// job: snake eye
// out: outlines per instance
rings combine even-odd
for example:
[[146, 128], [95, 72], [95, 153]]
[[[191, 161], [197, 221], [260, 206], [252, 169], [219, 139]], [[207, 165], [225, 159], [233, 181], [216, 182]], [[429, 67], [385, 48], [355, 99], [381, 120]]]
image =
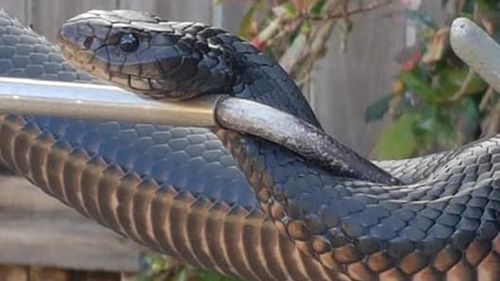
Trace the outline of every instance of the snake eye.
[[129, 33], [122, 35], [119, 40], [119, 47], [122, 51], [127, 52], [132, 52], [138, 49], [139, 45], [139, 40], [136, 35]]
[[94, 38], [92, 37], [86, 37], [83, 43], [83, 44], [85, 48], [90, 49], [94, 40]]

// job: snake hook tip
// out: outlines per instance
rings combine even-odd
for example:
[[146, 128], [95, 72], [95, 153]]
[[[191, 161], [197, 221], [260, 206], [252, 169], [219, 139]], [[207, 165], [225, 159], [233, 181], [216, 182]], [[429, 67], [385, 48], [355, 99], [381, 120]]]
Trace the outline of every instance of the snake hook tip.
[[455, 19], [452, 23], [451, 28], [451, 34], [450, 32], [451, 37], [455, 37], [460, 36], [458, 37], [466, 36], [470, 33], [471, 29], [475, 24], [474, 22], [466, 18], [463, 17]]

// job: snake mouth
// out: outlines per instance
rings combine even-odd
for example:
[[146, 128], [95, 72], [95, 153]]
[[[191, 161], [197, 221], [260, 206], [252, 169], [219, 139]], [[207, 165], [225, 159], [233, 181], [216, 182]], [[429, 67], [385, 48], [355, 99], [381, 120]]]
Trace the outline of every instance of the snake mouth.
[[[61, 52], [69, 64], [78, 69], [88, 73], [95, 78], [113, 83], [120, 87], [133, 92], [146, 99], [158, 100], [166, 102], [174, 102], [194, 99], [205, 94], [198, 90], [179, 89], [179, 83], [175, 81], [157, 79], [144, 77], [146, 68], [144, 63], [139, 67], [143, 68], [137, 74], [133, 71], [136, 67], [119, 64], [113, 64], [100, 58], [96, 58], [97, 52], [108, 47], [104, 43], [98, 46], [93, 50], [84, 46], [88, 40], [77, 34], [77, 27], [70, 23], [64, 25], [59, 31], [57, 35], [57, 41]], [[162, 65], [167, 65], [174, 69], [182, 67], [174, 65], [181, 64], [181, 59], [177, 62], [173, 63], [156, 61], [148, 66], [151, 68], [157, 68], [161, 74], [157, 73], [152, 74], [159, 75], [164, 74]], [[184, 64], [188, 64], [188, 60], [184, 60]]]
[[77, 41], [72, 38], [77, 38], [76, 36], [77, 32], [76, 27], [71, 25], [63, 25], [57, 34], [56, 39], [61, 52], [66, 59], [67, 62], [74, 67], [89, 73], [90, 75], [98, 77], [95, 74], [96, 70], [96, 66], [93, 62], [94, 56], [93, 52], [90, 49], [82, 48], [78, 41]]
[[64, 35], [65, 30], [66, 29], [62, 28], [58, 31], [56, 38], [57, 43], [63, 56], [69, 60], [69, 61], [73, 61], [74, 56], [74, 52], [70, 51], [70, 47], [73, 43], [69, 40], [67, 39], [70, 38], [66, 35]]
[[156, 100], [188, 100], [201, 95], [216, 93], [231, 93], [236, 80], [235, 68], [236, 62], [230, 51], [224, 48], [231, 47], [222, 40], [227, 32], [199, 23], [183, 23], [164, 21], [151, 15], [122, 11], [91, 11], [67, 21], [59, 31], [57, 38], [63, 54], [70, 64], [76, 68], [87, 72], [98, 79], [108, 81], [120, 87], [134, 92], [144, 97]]

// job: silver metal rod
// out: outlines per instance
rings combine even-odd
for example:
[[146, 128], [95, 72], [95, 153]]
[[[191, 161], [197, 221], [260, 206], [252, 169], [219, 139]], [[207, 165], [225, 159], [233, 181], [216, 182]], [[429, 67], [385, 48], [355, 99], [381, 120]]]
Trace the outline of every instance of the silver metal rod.
[[254, 135], [283, 146], [296, 153], [319, 164], [341, 176], [353, 177], [358, 179], [392, 185], [401, 183], [399, 181], [377, 166], [340, 143], [332, 137], [314, 126], [292, 115], [263, 104], [247, 100], [232, 98], [222, 98], [216, 108], [216, 120], [221, 127]]
[[456, 54], [498, 92], [500, 92], [500, 46], [482, 29], [472, 21], [466, 18], [458, 18], [453, 21], [451, 28], [450, 37], [451, 46]]
[[134, 94], [125, 91], [113, 86], [36, 80], [0, 77], [0, 113], [6, 113], [23, 114], [96, 120], [113, 120], [127, 122], [136, 122], [188, 126], [208, 127], [215, 126], [214, 111], [219, 96], [214, 95], [186, 102], [169, 103], [145, 100]]
[[319, 129], [294, 116], [266, 105], [247, 100], [216, 95], [208, 95], [201, 99], [193, 99], [183, 102], [160, 102], [145, 100], [136, 95], [112, 86], [46, 81], [0, 77], [0, 113], [10, 113], [97, 120], [114, 120], [118, 121], [204, 127], [221, 126], [225, 128], [251, 134], [281, 145], [342, 175], [381, 183], [394, 184], [399, 183], [383, 170], [358, 155]]

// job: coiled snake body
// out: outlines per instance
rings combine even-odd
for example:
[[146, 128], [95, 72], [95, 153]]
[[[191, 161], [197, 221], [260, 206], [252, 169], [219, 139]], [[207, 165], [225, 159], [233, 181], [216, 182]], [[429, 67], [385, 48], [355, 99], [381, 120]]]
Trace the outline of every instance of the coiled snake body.
[[[0, 162], [29, 179], [49, 194], [108, 227], [154, 249], [182, 259], [191, 264], [252, 280], [500, 280], [500, 193], [499, 138], [494, 138], [466, 146], [456, 150], [409, 160], [381, 162], [377, 163], [406, 185], [390, 186], [345, 177], [343, 173], [327, 171], [277, 145], [246, 135], [217, 128], [212, 130], [109, 122], [95, 122], [27, 116], [0, 115]], [[277, 64], [244, 41], [221, 30], [201, 24], [168, 22], [146, 14], [128, 11], [94, 11], [74, 18], [64, 25], [59, 35], [63, 52], [73, 64], [100, 78], [150, 98], [163, 99], [190, 98], [198, 94], [223, 93], [262, 102], [295, 115], [315, 125], [319, 125], [307, 103], [293, 82]], [[65, 66], [54, 48], [2, 12], [0, 16], [3, 43], [10, 56], [0, 61], [3, 74], [38, 78], [74, 80], [88, 79]]]

